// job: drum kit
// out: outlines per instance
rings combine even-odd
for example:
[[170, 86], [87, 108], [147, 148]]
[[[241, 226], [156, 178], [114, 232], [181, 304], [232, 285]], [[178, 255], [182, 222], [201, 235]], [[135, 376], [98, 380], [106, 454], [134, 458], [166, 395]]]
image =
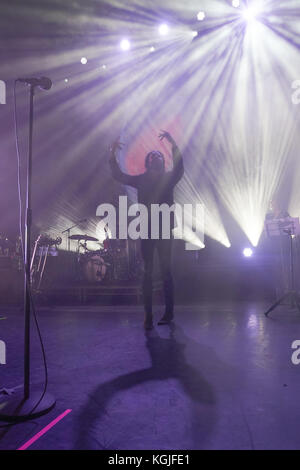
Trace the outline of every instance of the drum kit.
[[[65, 251], [61, 254], [58, 247], [62, 242], [61, 237], [53, 238], [47, 235], [40, 234], [37, 238], [34, 243], [31, 260], [30, 270], [32, 287], [36, 292], [40, 292], [50, 283], [55, 282], [63, 276], [64, 280], [72, 282], [82, 282], [98, 284], [118, 280], [127, 280], [129, 275], [128, 272], [128, 248], [126, 240], [118, 240], [110, 239], [107, 232], [106, 237], [101, 243], [96, 237], [85, 234], [68, 235], [68, 242], [77, 242], [76, 250]], [[0, 269], [11, 269], [14, 273], [23, 271], [22, 250], [22, 243], [20, 237], [13, 241], [0, 234]]]
[[[89, 235], [76, 234], [68, 236], [68, 239], [72, 241], [77, 241], [77, 249], [76, 249], [79, 271], [79, 279], [82, 280], [93, 283], [100, 283], [104, 281], [112, 281], [118, 277], [118, 273], [116, 272], [117, 260], [124, 257], [124, 240], [120, 241], [107, 238], [101, 242], [96, 238]], [[95, 242], [99, 245], [99, 249], [89, 249], [89, 242]]]
[[[73, 241], [77, 241], [77, 256], [79, 268], [79, 277], [89, 282], [99, 282], [103, 281], [105, 277], [107, 272], [107, 267], [111, 264], [102, 256], [102, 252], [104, 248], [104, 245], [100, 243], [98, 239], [94, 237], [87, 235], [76, 234], [68, 237], [68, 239]], [[88, 242], [96, 242], [100, 244], [100, 249], [96, 250], [93, 250], [88, 247]]]

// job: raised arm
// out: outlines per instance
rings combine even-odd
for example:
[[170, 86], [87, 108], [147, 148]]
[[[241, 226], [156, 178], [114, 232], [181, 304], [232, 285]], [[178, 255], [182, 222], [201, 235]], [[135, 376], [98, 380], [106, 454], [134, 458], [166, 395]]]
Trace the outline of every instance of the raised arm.
[[121, 170], [118, 163], [116, 155], [117, 150], [122, 148], [122, 144], [120, 142], [118, 138], [113, 144], [111, 148], [110, 157], [109, 161], [113, 177], [115, 179], [123, 184], [128, 185], [135, 187], [139, 186], [138, 185], [139, 179], [139, 175], [130, 175], [123, 172]]
[[182, 156], [180, 151], [175, 141], [171, 135], [166, 131], [162, 131], [162, 132], [159, 136], [160, 140], [163, 140], [165, 137], [172, 145], [173, 167], [170, 176], [173, 185], [175, 186], [179, 181], [182, 177], [184, 173], [184, 169]]

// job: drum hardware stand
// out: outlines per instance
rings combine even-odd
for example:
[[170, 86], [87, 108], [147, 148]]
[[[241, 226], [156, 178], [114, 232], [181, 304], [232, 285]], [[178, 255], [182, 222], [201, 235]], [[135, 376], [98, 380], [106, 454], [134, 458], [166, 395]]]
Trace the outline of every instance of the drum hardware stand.
[[[44, 262], [42, 264], [42, 258], [40, 255], [36, 271], [34, 268], [34, 262], [36, 257], [38, 245], [41, 238], [40, 234], [35, 243], [31, 261], [30, 270], [30, 275], [31, 285], [36, 288], [35, 289], [38, 293], [40, 287], [44, 272], [48, 254], [49, 248], [49, 246], [46, 247], [46, 253], [44, 258]], [[35, 274], [39, 274], [39, 280], [37, 286], [34, 286], [35, 282], [34, 278]]]
[[67, 250], [70, 251], [70, 241], [71, 241], [70, 237], [70, 233], [73, 228], [75, 228], [81, 224], [81, 223], [86, 222], [87, 222], [87, 219], [84, 219], [79, 221], [70, 227], [65, 230], [61, 232], [62, 234], [66, 233], [67, 241]]
[[295, 230], [294, 224], [292, 227], [283, 230], [284, 233], [288, 234], [290, 241], [289, 248], [290, 270], [290, 290], [287, 292], [280, 298], [265, 312], [265, 316], [267, 317], [269, 313], [279, 306], [279, 305], [283, 305], [285, 301], [288, 301], [291, 308], [297, 307], [297, 308], [300, 313], [300, 297], [299, 293], [295, 289], [294, 267], [293, 246], [293, 241]]
[[56, 403], [54, 398], [49, 394], [42, 391], [31, 393], [30, 380], [30, 334], [31, 312], [30, 272], [31, 256], [31, 241], [32, 209], [31, 199], [32, 191], [32, 154], [33, 132], [33, 120], [34, 94], [36, 85], [30, 83], [29, 130], [29, 136], [27, 170], [26, 205], [25, 228], [25, 246], [24, 299], [24, 379], [23, 394], [18, 397], [7, 398], [6, 400], [1, 402], [0, 413], [0, 420], [15, 422], [30, 420], [43, 415], [52, 410]]
[[[31, 283], [37, 293], [40, 293], [40, 289], [44, 274], [49, 253], [50, 246], [54, 246], [56, 247], [61, 244], [62, 240], [60, 237], [53, 239], [47, 236], [40, 235], [35, 242], [33, 254], [32, 256], [30, 269], [31, 275]], [[39, 260], [36, 269], [34, 267], [34, 262], [36, 258], [38, 248], [40, 248], [40, 253], [38, 254]], [[38, 277], [38, 281], [35, 286], [35, 281], [34, 277], [36, 274]]]

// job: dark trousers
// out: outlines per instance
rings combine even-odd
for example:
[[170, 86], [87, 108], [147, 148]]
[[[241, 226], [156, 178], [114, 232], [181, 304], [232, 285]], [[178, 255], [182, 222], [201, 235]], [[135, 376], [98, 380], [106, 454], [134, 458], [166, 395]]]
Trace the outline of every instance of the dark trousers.
[[165, 314], [173, 317], [174, 301], [174, 292], [171, 270], [172, 239], [162, 239], [156, 240], [148, 239], [146, 240], [141, 240], [141, 251], [144, 264], [143, 293], [144, 306], [146, 315], [152, 315], [152, 294], [153, 288], [152, 283], [152, 279], [154, 260], [154, 255], [155, 249], [157, 249], [164, 291], [165, 303]]

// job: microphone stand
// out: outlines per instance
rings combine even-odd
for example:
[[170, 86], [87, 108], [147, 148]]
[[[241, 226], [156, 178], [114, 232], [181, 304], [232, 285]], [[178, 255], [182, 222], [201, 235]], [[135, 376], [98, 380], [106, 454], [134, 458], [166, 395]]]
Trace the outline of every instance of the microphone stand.
[[289, 247], [290, 252], [289, 253], [289, 257], [290, 267], [289, 265], [290, 273], [289, 287], [291, 289], [287, 292], [280, 298], [265, 312], [265, 316], [268, 317], [269, 313], [279, 306], [284, 305], [284, 301], [288, 301], [291, 308], [297, 307], [297, 308], [300, 313], [300, 296], [298, 292], [295, 287], [294, 265], [293, 250], [293, 235], [295, 232], [294, 226], [293, 229], [289, 228], [282, 231], [288, 234], [290, 240]]
[[84, 219], [77, 222], [77, 223], [72, 226], [61, 232], [62, 234], [66, 233], [67, 235], [67, 250], [70, 251], [70, 233], [72, 229], [78, 226], [82, 223], [87, 221], [87, 219]]
[[29, 133], [28, 155], [27, 170], [26, 215], [25, 220], [25, 246], [24, 289], [24, 382], [23, 395], [7, 399], [0, 402], [0, 420], [16, 422], [30, 420], [48, 413], [55, 405], [55, 399], [49, 394], [42, 390], [31, 393], [30, 380], [30, 334], [31, 312], [31, 283], [30, 274], [31, 252], [32, 203], [31, 205], [32, 193], [32, 157], [33, 135], [34, 90], [36, 85], [30, 83]]

